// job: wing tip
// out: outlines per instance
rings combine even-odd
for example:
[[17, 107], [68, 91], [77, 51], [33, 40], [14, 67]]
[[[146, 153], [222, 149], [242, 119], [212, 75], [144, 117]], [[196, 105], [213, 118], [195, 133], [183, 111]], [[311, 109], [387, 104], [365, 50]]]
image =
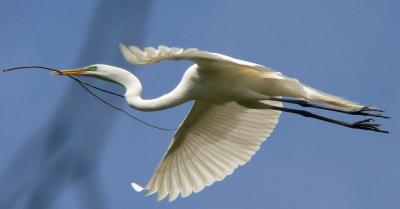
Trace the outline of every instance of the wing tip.
[[119, 47], [121, 51], [123, 51], [127, 49], [128, 49], [127, 45], [124, 44], [120, 42], [119, 44], [118, 42], [118, 47]]
[[141, 192], [145, 189], [143, 187], [138, 184], [134, 182], [133, 183], [132, 181], [131, 186], [136, 192]]

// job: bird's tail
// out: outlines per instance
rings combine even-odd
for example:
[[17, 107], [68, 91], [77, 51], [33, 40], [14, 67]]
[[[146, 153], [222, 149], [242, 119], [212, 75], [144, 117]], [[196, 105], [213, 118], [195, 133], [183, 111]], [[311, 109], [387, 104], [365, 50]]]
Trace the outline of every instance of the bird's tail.
[[317, 102], [327, 104], [327, 105], [343, 109], [343, 108], [349, 110], [359, 110], [367, 106], [361, 104], [344, 99], [337, 96], [332, 95], [315, 89], [311, 87], [307, 86], [303, 84], [304, 90], [305, 90], [307, 95], [307, 99]]
[[361, 104], [344, 99], [318, 90], [308, 86], [302, 83], [296, 79], [291, 78], [278, 74], [272, 74], [279, 78], [275, 78], [271, 77], [271, 74], [267, 74], [268, 77], [262, 79], [261, 82], [254, 82], [250, 84], [252, 90], [265, 95], [270, 96], [282, 96], [289, 97], [300, 98], [323, 104], [337, 109], [341, 109], [349, 111], [355, 110], [356, 111], [366, 107], [366, 106]]

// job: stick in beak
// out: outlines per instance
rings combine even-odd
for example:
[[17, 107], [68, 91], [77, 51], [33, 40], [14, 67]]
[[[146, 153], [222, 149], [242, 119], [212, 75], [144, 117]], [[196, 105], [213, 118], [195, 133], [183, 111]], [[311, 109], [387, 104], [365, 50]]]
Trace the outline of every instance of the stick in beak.
[[56, 76], [59, 75], [68, 75], [73, 76], [83, 74], [81, 73], [85, 71], [85, 69], [83, 68], [76, 68], [78, 69], [73, 69], [63, 70], [59, 72], [53, 72], [52, 74]]

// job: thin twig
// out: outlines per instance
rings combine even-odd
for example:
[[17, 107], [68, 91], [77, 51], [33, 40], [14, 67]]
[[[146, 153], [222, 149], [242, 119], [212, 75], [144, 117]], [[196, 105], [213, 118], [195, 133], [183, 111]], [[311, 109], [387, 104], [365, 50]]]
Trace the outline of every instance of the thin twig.
[[[67, 76], [75, 81], [84, 89], [91, 95], [103, 103], [125, 114], [131, 118], [143, 124], [153, 128], [165, 131], [173, 131], [177, 129], [175, 129], [165, 128], [154, 125], [151, 124], [134, 116], [127, 112], [123, 109], [119, 107], [115, 106], [109, 102], [103, 99], [96, 94], [87, 87], [89, 87], [103, 92], [106, 93], [123, 98], [124, 98], [124, 96], [120, 94], [110, 91], [101, 88], [88, 83], [68, 74]], [[19, 69], [42, 69], [56, 72], [61, 73], [62, 71], [53, 68], [41, 66], [18, 66], [20, 67], [15, 67], [7, 69], [4, 69], [3, 72], [7, 72]]]

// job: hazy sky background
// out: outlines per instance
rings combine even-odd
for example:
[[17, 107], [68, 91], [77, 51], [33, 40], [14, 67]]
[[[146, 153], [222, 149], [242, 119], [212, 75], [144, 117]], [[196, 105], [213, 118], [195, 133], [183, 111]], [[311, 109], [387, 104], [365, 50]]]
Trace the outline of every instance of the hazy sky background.
[[[130, 181], [146, 184], [168, 146], [173, 134], [159, 131], [144, 126], [119, 113], [117, 120], [108, 126], [105, 143], [98, 158], [90, 159], [98, 163], [99, 184], [104, 188], [105, 194], [104, 200], [110, 208], [126, 209], [137, 208], [242, 208], [353, 209], [400, 208], [400, 143], [399, 139], [400, 95], [398, 88], [400, 77], [400, 26], [400, 2], [393, 0], [364, 0], [310, 1], [288, 0], [258, 1], [170, 1], [152, 0], [148, 7], [146, 16], [135, 16], [135, 22], [147, 22], [137, 28], [126, 19], [116, 20], [114, 30], [101, 35], [108, 40], [96, 40], [98, 47], [93, 46], [92, 54], [100, 53], [102, 42], [115, 43], [115, 47], [107, 53], [114, 59], [87, 59], [86, 65], [98, 63], [112, 64], [131, 69], [143, 82], [145, 98], [157, 97], [170, 90], [178, 83], [189, 62], [173, 62], [135, 68], [124, 61], [117, 48], [117, 43], [137, 44], [142, 47], [164, 45], [188, 48], [192, 47], [224, 54], [265, 65], [314, 87], [365, 104], [372, 104], [386, 110], [392, 120], [376, 119], [393, 133], [389, 135], [350, 129], [292, 115], [283, 114], [275, 131], [249, 163], [239, 168], [230, 176], [197, 194], [171, 203], [165, 201], [158, 203], [154, 196], [147, 197], [130, 189]], [[97, 37], [88, 37], [94, 18], [107, 18], [108, 13], [95, 13], [100, 1], [0, 0], [0, 68], [34, 64], [65, 68], [77, 67], [85, 41]], [[46, 72], [38, 71], [0, 73], [0, 183], [13, 159], [28, 154], [21, 148], [26, 144], [35, 144], [31, 134], [39, 130], [45, 131], [50, 117], [55, 114], [72, 81], [65, 78], [52, 77]], [[164, 127], [178, 127], [191, 105], [186, 104], [179, 107], [164, 111], [152, 113], [131, 112], [145, 120]], [[50, 208], [83, 208], [78, 192], [73, 184], [64, 188]], [[115, 111], [95, 100], [83, 90], [76, 88], [84, 101], [99, 108], [91, 117]], [[141, 39], [124, 35], [125, 27], [132, 31], [140, 28]], [[363, 119], [318, 111], [328, 116], [354, 121]], [[13, 190], [12, 182], [0, 191]], [[70, 107], [84, 111], [86, 107], [77, 105]], [[96, 128], [86, 124], [89, 131], [96, 132]], [[29, 181], [34, 182], [39, 176], [29, 176]], [[108, 30], [99, 25], [99, 31], [103, 33]], [[118, 103], [124, 107], [128, 109], [126, 103]], [[120, 0], [117, 9], [124, 5]], [[28, 158], [25, 165], [32, 165]], [[115, 102], [119, 99], [107, 97]]]

